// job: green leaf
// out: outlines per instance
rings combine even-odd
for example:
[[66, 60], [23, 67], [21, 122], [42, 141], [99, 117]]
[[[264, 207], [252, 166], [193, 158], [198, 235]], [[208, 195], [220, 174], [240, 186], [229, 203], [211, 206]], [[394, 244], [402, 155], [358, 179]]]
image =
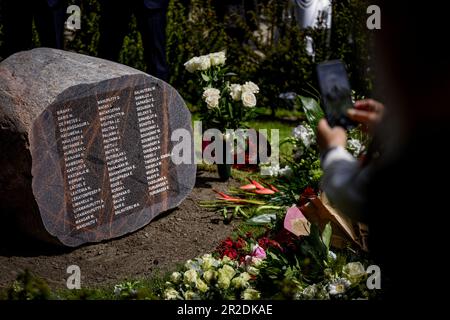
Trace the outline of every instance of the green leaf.
[[327, 224], [324, 229], [322, 233], [322, 240], [325, 245], [329, 251], [330, 247], [332, 232], [332, 228], [330, 223], [327, 223]]
[[316, 224], [312, 224], [310, 230], [310, 235], [304, 238], [303, 242], [301, 245], [301, 250], [305, 255], [310, 257], [319, 265], [323, 264], [323, 262], [326, 258], [328, 254], [327, 248], [323, 242], [321, 236], [319, 228]]
[[312, 127], [314, 129], [316, 128], [319, 121], [321, 119], [324, 117], [324, 113], [318, 102], [313, 98], [301, 96], [299, 96], [303, 110], [304, 110], [308, 122]]
[[203, 73], [201, 73], [202, 79], [207, 82], [211, 81], [210, 80], [210, 77], [207, 75]]
[[279, 261], [279, 258], [275, 254], [271, 252], [267, 252], [268, 255], [274, 260]]
[[253, 217], [245, 222], [248, 224], [253, 225], [261, 225], [270, 224], [271, 222], [276, 220], [276, 214], [270, 213], [272, 214], [263, 214]]

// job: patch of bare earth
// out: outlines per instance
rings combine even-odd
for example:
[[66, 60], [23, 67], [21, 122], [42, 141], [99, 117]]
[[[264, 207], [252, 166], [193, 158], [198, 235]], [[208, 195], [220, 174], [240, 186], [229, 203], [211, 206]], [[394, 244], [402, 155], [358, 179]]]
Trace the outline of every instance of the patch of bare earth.
[[196, 185], [192, 192], [179, 207], [159, 217], [140, 230], [117, 239], [95, 244], [86, 245], [75, 249], [53, 248], [40, 244], [16, 234], [13, 230], [3, 231], [0, 237], [0, 288], [9, 287], [20, 271], [28, 269], [46, 280], [52, 288], [65, 288], [68, 275], [65, 271], [69, 265], [78, 265], [81, 269], [81, 284], [85, 287], [94, 287], [112, 285], [124, 280], [144, 278], [173, 269], [177, 265], [202, 254], [213, 251], [221, 240], [229, 236], [233, 228], [233, 224], [225, 225], [219, 215], [199, 206], [198, 201], [214, 199], [215, 195], [212, 189], [224, 191], [231, 185], [236, 185], [236, 181], [220, 182], [216, 173], [201, 171], [197, 173]]

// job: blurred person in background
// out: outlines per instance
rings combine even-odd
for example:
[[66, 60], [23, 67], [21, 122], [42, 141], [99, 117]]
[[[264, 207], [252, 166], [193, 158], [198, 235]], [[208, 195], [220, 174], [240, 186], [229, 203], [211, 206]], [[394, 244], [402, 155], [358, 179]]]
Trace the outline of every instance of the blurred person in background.
[[[381, 30], [367, 32], [377, 32], [376, 46], [378, 90], [383, 93], [386, 110], [374, 133], [374, 142], [384, 147], [380, 155], [372, 151], [373, 157], [363, 165], [357, 162], [343, 150], [346, 143], [346, 132], [340, 127], [330, 128], [325, 119], [320, 122], [318, 128], [318, 138], [323, 151], [322, 162], [324, 170], [323, 188], [335, 205], [349, 211], [350, 215], [361, 218], [369, 224], [369, 246], [374, 262], [381, 268], [381, 286], [385, 299], [439, 299], [439, 294], [433, 291], [434, 286], [445, 286], [446, 277], [439, 270], [446, 265], [441, 258], [446, 251], [436, 249], [444, 243], [443, 237], [447, 232], [442, 219], [448, 211], [448, 189], [445, 185], [450, 179], [450, 170], [444, 153], [448, 145], [450, 110], [448, 95], [450, 88], [450, 60], [446, 40], [442, 35], [442, 30], [448, 30], [447, 11], [439, 9], [431, 13], [406, 1], [381, 1]], [[380, 107], [377, 102], [358, 102], [349, 116], [357, 120], [378, 119], [375, 112]], [[370, 117], [359, 118], [363, 104]]]
[[246, 35], [246, 30], [242, 27], [241, 23], [244, 23], [252, 32], [258, 29], [256, 18], [257, 4], [257, 0], [213, 0], [212, 3], [217, 15], [218, 21], [224, 25], [225, 30], [229, 37], [236, 39], [241, 43], [247, 42]]
[[30, 1], [4, 0], [0, 0], [0, 14], [2, 18], [3, 26], [3, 43], [0, 49], [0, 57], [5, 58], [12, 54], [21, 51], [32, 49], [32, 32], [33, 20], [35, 25], [41, 47], [46, 47], [62, 49], [64, 44], [64, 25], [66, 18], [67, 1], [61, 0], [34, 0]]
[[167, 12], [169, 0], [131, 0], [126, 2], [101, 0], [100, 36], [98, 52], [99, 57], [114, 61], [118, 61], [124, 38], [127, 33], [129, 25], [132, 15], [135, 15], [137, 22], [137, 27], [142, 36], [144, 51], [144, 56], [147, 67], [147, 73], [165, 81], [169, 81], [169, 69], [166, 57], [166, 38]]

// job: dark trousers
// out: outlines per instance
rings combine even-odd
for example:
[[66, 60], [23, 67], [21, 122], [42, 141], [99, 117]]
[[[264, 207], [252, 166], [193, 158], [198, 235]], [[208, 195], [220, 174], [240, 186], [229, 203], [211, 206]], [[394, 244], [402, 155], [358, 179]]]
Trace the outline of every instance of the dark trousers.
[[129, 1], [125, 4], [118, 1], [101, 1], [102, 9], [100, 23], [99, 56], [106, 59], [114, 61], [118, 60], [124, 37], [127, 33], [132, 14], [134, 14], [137, 20], [137, 25], [138, 29], [141, 33], [144, 47], [144, 55], [147, 66], [147, 73], [168, 82], [169, 76], [169, 70], [166, 57], [166, 20], [167, 8], [153, 9], [147, 9], [142, 1]]
[[16, 52], [31, 49], [32, 45], [32, 21], [34, 20], [39, 39], [41, 46], [62, 49], [63, 47], [64, 24], [65, 20], [66, 1], [56, 1], [55, 5], [51, 7], [46, 0], [15, 1], [13, 0], [4, 0], [0, 2], [4, 37], [2, 46], [0, 51], [0, 55], [4, 58]]

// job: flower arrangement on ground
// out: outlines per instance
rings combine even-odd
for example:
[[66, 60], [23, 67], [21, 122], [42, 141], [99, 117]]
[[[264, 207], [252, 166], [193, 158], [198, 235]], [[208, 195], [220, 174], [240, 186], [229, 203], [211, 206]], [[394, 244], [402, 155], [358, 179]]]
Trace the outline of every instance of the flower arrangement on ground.
[[189, 300], [210, 299], [237, 299], [252, 300], [260, 298], [260, 293], [253, 287], [255, 277], [259, 272], [257, 268], [258, 260], [251, 260], [252, 256], [244, 262], [240, 263], [236, 260], [230, 259], [226, 254], [221, 258], [215, 258], [210, 254], [206, 254], [201, 257], [193, 260], [188, 260], [181, 271], [173, 272], [170, 277], [170, 281], [166, 282], [166, 288], [163, 295], [164, 299], [172, 300], [181, 299]]
[[199, 258], [187, 261], [181, 270], [171, 274], [170, 280], [166, 282], [163, 299], [274, 299], [322, 300], [339, 299], [367, 299], [375, 295], [375, 291], [369, 290], [367, 285], [368, 275], [366, 271], [368, 262], [350, 251], [342, 250], [333, 253], [330, 247], [332, 231], [330, 225], [326, 226], [322, 233], [314, 224], [309, 235], [298, 237], [289, 237], [280, 242], [271, 237], [278, 237], [282, 230], [278, 228], [268, 229], [267, 234], [255, 239], [251, 233], [233, 238], [224, 239], [213, 254], [206, 254]]

